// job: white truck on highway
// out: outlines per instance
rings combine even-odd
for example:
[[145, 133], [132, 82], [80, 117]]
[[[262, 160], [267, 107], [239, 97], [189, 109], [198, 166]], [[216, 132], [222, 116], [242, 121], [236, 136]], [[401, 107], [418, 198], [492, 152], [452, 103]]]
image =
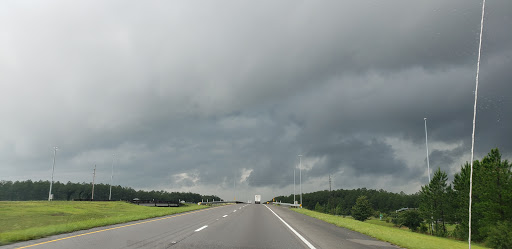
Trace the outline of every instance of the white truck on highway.
[[261, 195], [255, 195], [255, 204], [260, 204], [261, 200]]

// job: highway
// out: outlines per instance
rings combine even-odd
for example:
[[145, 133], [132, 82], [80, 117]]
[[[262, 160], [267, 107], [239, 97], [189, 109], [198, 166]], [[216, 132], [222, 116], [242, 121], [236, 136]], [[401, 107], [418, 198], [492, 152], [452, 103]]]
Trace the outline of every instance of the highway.
[[335, 226], [292, 211], [287, 208], [270, 205], [256, 204], [239, 204], [216, 207], [168, 216], [87, 230], [8, 245], [0, 248], [32, 248], [36, 249], [51, 248], [71, 248], [75, 249], [84, 248], [226, 248], [310, 248], [399, 248], [388, 243], [376, 240], [365, 235]]

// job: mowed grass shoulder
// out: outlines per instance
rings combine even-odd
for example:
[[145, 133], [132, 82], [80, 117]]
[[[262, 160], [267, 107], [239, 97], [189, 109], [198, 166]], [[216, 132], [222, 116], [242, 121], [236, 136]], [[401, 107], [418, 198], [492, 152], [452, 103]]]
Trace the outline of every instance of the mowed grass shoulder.
[[0, 201], [0, 245], [14, 242], [34, 239], [52, 235], [70, 232], [97, 227], [168, 215], [204, 208], [206, 206], [192, 205], [187, 205], [180, 207], [150, 207], [140, 206], [123, 202], [97, 202], [49, 201]]
[[[417, 249], [439, 249], [443, 248], [456, 249], [464, 249], [468, 248], [467, 242], [460, 241], [417, 233], [406, 230], [358, 221], [357, 220], [331, 215], [321, 213], [305, 209], [291, 209], [294, 211], [322, 220], [340, 227], [348, 228], [348, 229], [365, 234], [383, 241], [386, 241], [404, 248]], [[472, 243], [472, 248], [487, 248]]]

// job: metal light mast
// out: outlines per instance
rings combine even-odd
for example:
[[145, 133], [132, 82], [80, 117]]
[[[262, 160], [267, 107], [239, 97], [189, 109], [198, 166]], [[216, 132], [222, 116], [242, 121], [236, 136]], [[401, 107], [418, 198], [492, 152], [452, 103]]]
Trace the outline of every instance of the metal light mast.
[[50, 185], [48, 201], [51, 201], [53, 199], [52, 192], [52, 188], [54, 177], [54, 172], [56, 157], [56, 152], [58, 148], [55, 145], [54, 150], [53, 164], [52, 169], [52, 175]]
[[92, 193], [91, 200], [95, 199], [94, 198], [94, 191], [95, 179], [96, 165], [95, 166], [95, 167], [93, 171], [93, 176], [92, 189]]
[[111, 200], [112, 193], [113, 177], [113, 170], [114, 164], [115, 154], [113, 154], [112, 163], [112, 167], [111, 180], [110, 187], [109, 196], [109, 200]]
[[302, 155], [298, 155], [299, 159], [299, 171], [300, 181], [299, 179], [300, 183], [300, 206], [302, 209], [302, 192], [301, 177], [301, 167], [302, 169], [301, 163], [301, 159]]

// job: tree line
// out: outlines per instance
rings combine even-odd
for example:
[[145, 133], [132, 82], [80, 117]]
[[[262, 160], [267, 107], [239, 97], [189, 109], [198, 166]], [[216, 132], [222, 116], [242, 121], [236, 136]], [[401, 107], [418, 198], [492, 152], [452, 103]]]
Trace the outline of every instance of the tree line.
[[[512, 248], [512, 176], [511, 165], [507, 160], [503, 160], [498, 148], [492, 150], [481, 160], [474, 160], [473, 165], [473, 175], [471, 233], [471, 237], [473, 241], [481, 242], [485, 241], [494, 248]], [[469, 197], [471, 168], [469, 163], [465, 163], [461, 168], [460, 172], [455, 175], [452, 184], [447, 183], [447, 174], [439, 169], [434, 174], [429, 184], [422, 187], [420, 194], [420, 212], [425, 222], [431, 227], [430, 233], [437, 236], [451, 236], [466, 240], [469, 234]], [[456, 224], [455, 229], [450, 235], [447, 230], [447, 224]]]
[[[363, 188], [349, 190], [341, 189], [330, 191], [326, 190], [303, 194], [303, 207], [311, 210], [315, 210], [335, 215], [351, 215], [352, 211], [352, 207], [356, 204], [357, 199], [361, 196], [366, 196], [373, 209], [385, 213], [395, 212], [395, 210], [405, 207], [418, 207], [420, 198], [418, 194], [393, 193], [381, 189], [379, 190], [374, 190]], [[287, 203], [293, 203], [293, 195], [288, 196], [279, 196], [275, 198], [275, 200]], [[296, 194], [296, 200], [298, 201], [300, 197]]]
[[[148, 200], [171, 201], [176, 202], [182, 200], [189, 202], [197, 202], [215, 199], [220, 200], [219, 196], [211, 195], [202, 195], [195, 193], [185, 192], [150, 191], [138, 190], [128, 187], [123, 187], [119, 186], [112, 186], [112, 200], [132, 200], [135, 198], [142, 200]], [[6, 201], [48, 200], [50, 181], [33, 181], [29, 180], [23, 181], [2, 181], [0, 183], [0, 200]], [[52, 193], [54, 196], [54, 200], [92, 199], [92, 183], [76, 183], [68, 182], [65, 184], [57, 181], [52, 184]], [[109, 200], [110, 184], [94, 184], [94, 200]]]
[[[391, 193], [383, 190], [368, 190], [364, 188], [352, 190], [319, 191], [303, 195], [303, 207], [315, 211], [336, 215], [352, 215], [355, 219], [363, 221], [372, 215], [376, 217], [383, 212], [386, 219], [398, 226], [406, 226], [412, 230], [437, 236], [467, 240], [469, 233], [469, 196], [471, 167], [469, 163], [465, 163], [454, 177], [454, 181], [449, 184], [447, 174], [439, 168], [434, 173], [430, 182], [417, 193], [412, 195]], [[472, 241], [483, 242], [494, 248], [512, 248], [512, 176], [511, 165], [508, 160], [503, 160], [499, 149], [495, 148], [482, 159], [473, 161], [473, 174], [471, 235]], [[289, 203], [293, 203], [293, 195], [276, 197], [275, 200]], [[396, 212], [401, 208], [410, 208], [404, 211]]]

